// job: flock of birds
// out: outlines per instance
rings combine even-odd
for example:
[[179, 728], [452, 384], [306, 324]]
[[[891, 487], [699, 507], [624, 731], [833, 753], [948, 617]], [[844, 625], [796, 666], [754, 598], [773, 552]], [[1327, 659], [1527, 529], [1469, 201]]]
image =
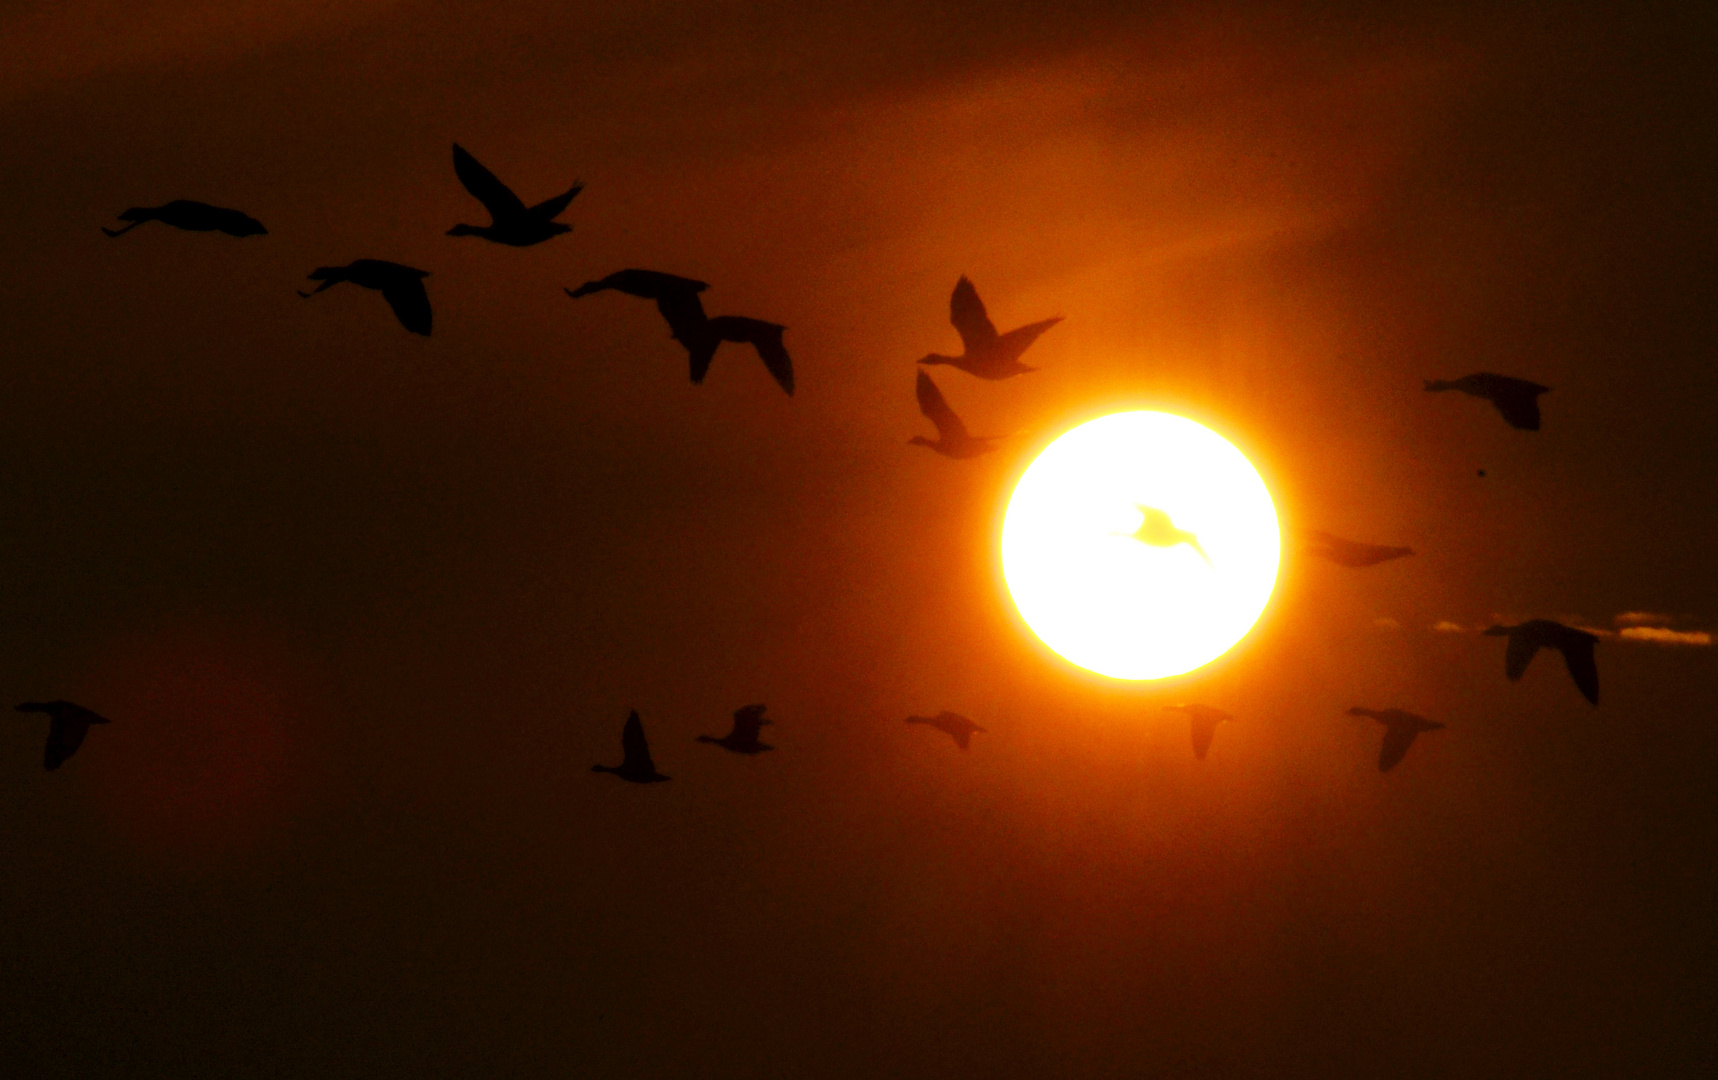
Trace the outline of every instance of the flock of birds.
[[[708, 283], [653, 270], [624, 269], [565, 291], [574, 300], [609, 290], [654, 301], [672, 336], [688, 353], [691, 383], [702, 383], [721, 342], [752, 344], [771, 376], [791, 396], [795, 388], [792, 361], [784, 345], [782, 325], [742, 316], [707, 316], [700, 298]], [[583, 189], [582, 183], [530, 207], [459, 144], [453, 145], [453, 166], [459, 182], [490, 212], [490, 225], [455, 224], [446, 235], [473, 236], [512, 247], [530, 247], [572, 230], [556, 220]], [[999, 334], [971, 281], [962, 275], [950, 298], [950, 320], [964, 344], [960, 356], [930, 353], [917, 362], [924, 367], [946, 365], [986, 380], [1001, 380], [1036, 370], [1020, 362], [1027, 348], [1062, 319], [1048, 318]], [[344, 282], [380, 292], [405, 330], [430, 336], [434, 317], [424, 281], [430, 272], [386, 260], [362, 258], [341, 266], [318, 267], [307, 276], [321, 284], [300, 296], [308, 298]], [[1504, 674], [1517, 681], [1541, 648], [1559, 650], [1578, 689], [1595, 706], [1599, 698], [1593, 633], [1538, 618], [1515, 626], [1492, 626], [1484, 634], [1508, 637]], [[151, 220], [186, 231], [219, 232], [236, 237], [268, 235], [262, 223], [243, 212], [190, 200], [175, 200], [160, 206], [129, 208], [118, 216], [127, 225], [102, 232], [116, 238]], [[1425, 381], [1427, 392], [1455, 390], [1490, 401], [1512, 427], [1532, 431], [1541, 426], [1537, 398], [1550, 388], [1508, 376], [1478, 372], [1455, 380]], [[926, 371], [917, 371], [916, 393], [921, 413], [938, 429], [936, 440], [917, 435], [908, 441], [957, 460], [989, 453], [1003, 436], [971, 435]], [[50, 718], [43, 766], [55, 770], [78, 750], [92, 725], [109, 723], [108, 719], [70, 701], [20, 703], [17, 710]], [[1375, 710], [1356, 706], [1348, 714], [1373, 719], [1386, 728], [1377, 767], [1385, 772], [1401, 761], [1419, 734], [1445, 726], [1400, 709]], [[1360, 568], [1415, 554], [1411, 549], [1362, 543], [1307, 529], [1301, 533], [1304, 551], [1345, 567]], [[639, 714], [633, 710], [622, 728], [622, 764], [592, 768], [638, 784], [667, 781], [655, 767]], [[736, 710], [729, 734], [696, 739], [748, 756], [774, 748], [759, 740], [767, 706], [755, 703]], [[1131, 537], [1145, 544], [1166, 548], [1185, 543], [1210, 564], [1194, 533], [1177, 528], [1166, 512], [1140, 504], [1141, 524]], [[1194, 756], [1205, 759], [1219, 725], [1234, 718], [1216, 707], [1193, 703], [1164, 707], [1189, 717]], [[932, 717], [908, 716], [906, 724], [928, 726], [947, 734], [963, 751], [984, 728], [958, 713], [943, 711]]]

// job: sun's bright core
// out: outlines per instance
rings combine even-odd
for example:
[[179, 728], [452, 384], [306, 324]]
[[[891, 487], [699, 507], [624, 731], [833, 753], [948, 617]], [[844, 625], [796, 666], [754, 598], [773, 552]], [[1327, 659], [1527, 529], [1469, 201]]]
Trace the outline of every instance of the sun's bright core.
[[1273, 503], [1259, 473], [1232, 444], [1197, 422], [1163, 412], [1139, 411], [1109, 415], [1074, 428], [1047, 447], [1026, 470], [1011, 496], [1000, 537], [1003, 573], [1022, 618], [1047, 646], [1075, 665], [1118, 679], [1157, 679], [1185, 673], [1220, 657], [1245, 635], [1261, 614], [1274, 587], [1280, 559], [1280, 533]]

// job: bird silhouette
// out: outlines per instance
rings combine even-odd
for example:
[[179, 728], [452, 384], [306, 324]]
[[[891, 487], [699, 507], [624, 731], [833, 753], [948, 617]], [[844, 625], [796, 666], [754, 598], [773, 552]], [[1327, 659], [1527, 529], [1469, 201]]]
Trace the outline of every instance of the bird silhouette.
[[452, 146], [455, 173], [467, 191], [484, 205], [493, 220], [487, 227], [458, 223], [445, 234], [451, 236], [476, 235], [493, 242], [519, 247], [531, 246], [572, 230], [570, 226], [553, 221], [583, 189], [583, 183], [576, 182], [567, 191], [528, 208], [510, 188], [457, 143]]
[[934, 717], [908, 716], [905, 722], [909, 724], [926, 724], [949, 735], [962, 750], [968, 749], [970, 737], [975, 732], [982, 733], [987, 730], [962, 715], [948, 711], [942, 711]]
[[1541, 419], [1536, 397], [1552, 389], [1523, 379], [1488, 373], [1474, 373], [1455, 380], [1425, 380], [1425, 391], [1432, 392], [1456, 390], [1491, 401], [1509, 425], [1518, 429], [1539, 431]]
[[102, 230], [108, 237], [118, 237], [149, 221], [157, 221], [186, 231], [216, 231], [237, 237], [267, 234], [267, 229], [257, 220], [237, 210], [223, 208], [192, 200], [174, 200], [159, 207], [133, 207], [118, 215], [120, 219], [132, 223], [116, 231], [102, 226]]
[[629, 268], [565, 291], [574, 300], [606, 289], [656, 301], [659, 311], [670, 326], [671, 337], [688, 350], [691, 383], [701, 384], [722, 341], [751, 343], [769, 371], [790, 397], [794, 391], [793, 365], [782, 341], [783, 326], [740, 316], [707, 317], [698, 294], [708, 288], [707, 283], [655, 271]]
[[794, 392], [794, 379], [791, 359], [784, 346], [782, 336], [785, 326], [742, 316], [717, 316], [707, 319], [701, 337], [690, 351], [691, 380], [695, 385], [702, 382], [718, 347], [723, 341], [752, 344], [767, 369], [786, 393], [791, 396]]
[[1306, 543], [1304, 549], [1307, 553], [1319, 556], [1346, 567], [1359, 568], [1416, 554], [1411, 548], [1381, 546], [1340, 539], [1327, 532], [1302, 529], [1301, 534]]
[[1139, 504], [1134, 504], [1143, 514], [1141, 525], [1129, 536], [1148, 545], [1158, 547], [1171, 547], [1184, 543], [1194, 550], [1210, 567], [1211, 561], [1199, 543], [1195, 534], [1175, 527], [1169, 514], [1161, 510]]
[[623, 763], [617, 767], [598, 764], [592, 766], [592, 771], [611, 773], [633, 783], [649, 783], [669, 780], [670, 778], [657, 772], [651, 758], [648, 745], [638, 712], [633, 709], [622, 730]]
[[1409, 748], [1420, 733], [1445, 728], [1444, 724], [1431, 721], [1400, 709], [1374, 710], [1357, 706], [1348, 710], [1349, 715], [1372, 718], [1385, 726], [1386, 730], [1379, 757], [1378, 766], [1380, 772], [1388, 771], [1402, 760]]
[[656, 271], [637, 269], [625, 269], [598, 280], [588, 281], [576, 289], [563, 289], [569, 297], [576, 299], [602, 291], [613, 290], [637, 297], [655, 300], [659, 311], [670, 327], [671, 337], [689, 349], [703, 339], [707, 318], [698, 295], [709, 286], [704, 282]]
[[1204, 760], [1212, 743], [1216, 729], [1219, 724], [1233, 719], [1232, 715], [1215, 708], [1200, 704], [1164, 706], [1166, 711], [1180, 711], [1188, 714], [1190, 721], [1192, 746], [1197, 759]]
[[1549, 620], [1534, 619], [1515, 626], [1494, 625], [1483, 632], [1487, 636], [1505, 636], [1509, 639], [1506, 651], [1506, 677], [1511, 681], [1519, 680], [1538, 651], [1543, 648], [1554, 648], [1562, 653], [1569, 673], [1582, 694], [1594, 705], [1598, 705], [1599, 689], [1594, 647], [1599, 639], [1596, 635]]
[[696, 741], [716, 744], [736, 753], [753, 754], [774, 749], [771, 745], [761, 743], [759, 739], [760, 727], [774, 722], [762, 716], [767, 707], [762, 704], [752, 704], [735, 711], [733, 715], [733, 727], [729, 734], [720, 738], [707, 735], [698, 735]]
[[426, 290], [422, 280], [429, 272], [383, 260], [360, 259], [344, 266], [318, 268], [307, 276], [322, 283], [310, 292], [299, 291], [298, 295], [308, 298], [341, 282], [349, 282], [381, 292], [402, 325], [411, 332], [426, 336], [431, 334], [432, 312]]
[[917, 375], [916, 393], [921, 412], [934, 423], [938, 430], [938, 439], [934, 441], [922, 436], [913, 436], [908, 445], [923, 445], [942, 455], [957, 459], [971, 458], [994, 450], [993, 442], [1002, 436], [970, 436], [963, 423], [948, 405], [941, 393], [927, 373], [920, 370]]
[[48, 770], [55, 770], [78, 750], [92, 724], [107, 724], [110, 720], [64, 699], [50, 702], [26, 702], [16, 706], [17, 711], [29, 713], [45, 713], [51, 718], [44, 754], [44, 767]]
[[950, 303], [950, 319], [963, 341], [964, 350], [962, 356], [952, 357], [932, 353], [919, 360], [922, 365], [950, 365], [982, 378], [996, 380], [1035, 370], [1020, 363], [1018, 358], [1043, 333], [1062, 320], [1058, 317], [1036, 322], [999, 336], [970, 280], [962, 275], [953, 291]]

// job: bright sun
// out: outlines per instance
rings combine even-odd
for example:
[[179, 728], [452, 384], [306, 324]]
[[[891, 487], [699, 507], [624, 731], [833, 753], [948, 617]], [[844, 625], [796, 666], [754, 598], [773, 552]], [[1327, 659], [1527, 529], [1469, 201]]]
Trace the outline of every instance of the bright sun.
[[1108, 415], [1068, 431], [1045, 449], [1025, 472], [1010, 499], [1001, 534], [1003, 575], [1023, 619], [1048, 647], [1076, 665], [1117, 679], [1157, 679], [1184, 673], [1218, 658], [1245, 635], [1261, 614], [1274, 586], [1280, 558], [1280, 534], [1273, 503], [1259, 474], [1234, 446], [1197, 422], [1163, 412], [1139, 411]]

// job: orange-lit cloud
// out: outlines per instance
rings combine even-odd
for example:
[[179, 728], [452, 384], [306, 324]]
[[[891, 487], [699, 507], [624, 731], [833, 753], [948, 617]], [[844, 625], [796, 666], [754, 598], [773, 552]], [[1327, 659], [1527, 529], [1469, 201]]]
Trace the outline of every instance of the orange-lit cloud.
[[1620, 631], [1620, 638], [1627, 640], [1679, 646], [1710, 646], [1713, 641], [1711, 633], [1703, 631], [1678, 631], [1666, 627], [1637, 625], [1626, 627]]
[[1670, 615], [1641, 611], [1628, 611], [1616, 615], [1613, 621], [1618, 627], [1641, 626], [1669, 626], [1673, 620]]
[[1431, 631], [1443, 633], [1465, 633], [1468, 629], [1458, 624], [1448, 620], [1439, 620], [1431, 626]]

